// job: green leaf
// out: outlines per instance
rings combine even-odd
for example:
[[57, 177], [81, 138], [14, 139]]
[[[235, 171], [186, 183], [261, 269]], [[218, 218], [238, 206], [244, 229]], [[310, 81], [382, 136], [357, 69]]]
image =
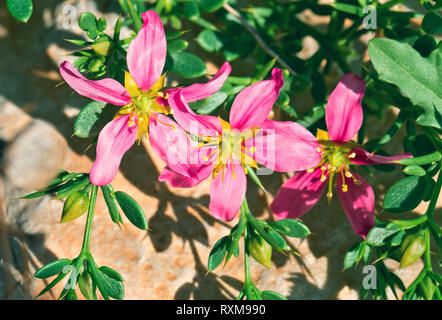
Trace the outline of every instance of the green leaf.
[[95, 15], [90, 12], [85, 12], [81, 14], [78, 20], [78, 24], [81, 29], [85, 31], [93, 31], [97, 30], [97, 21]]
[[81, 138], [87, 138], [98, 135], [101, 130], [108, 122], [112, 120], [117, 110], [110, 105], [106, 106], [106, 103], [97, 101], [92, 101], [82, 108], [82, 109], [78, 115], [76, 121], [74, 125], [74, 134]]
[[260, 230], [257, 230], [260, 235], [267, 241], [268, 240], [269, 244], [271, 244], [276, 250], [281, 251], [287, 250], [288, 248], [287, 242], [285, 240], [277, 231], [272, 228], [264, 228], [262, 229], [263, 233], [260, 232]]
[[400, 230], [400, 231], [391, 237], [390, 244], [392, 246], [398, 246], [402, 243], [402, 239], [403, 239], [406, 233], [406, 231], [404, 230]]
[[210, 96], [210, 97], [208, 102], [202, 107], [197, 110], [197, 113], [205, 115], [213, 112], [225, 102], [228, 96], [227, 94], [221, 91], [219, 91]]
[[220, 37], [220, 34], [216, 32], [209, 29], [205, 29], [198, 34], [197, 39], [196, 39], [199, 45], [205, 50], [211, 52], [219, 52], [222, 48], [224, 44]]
[[216, 242], [211, 251], [209, 255], [208, 262], [208, 269], [209, 271], [213, 271], [215, 269], [221, 264], [225, 257], [227, 252], [227, 247], [230, 241], [230, 237], [228, 236], [224, 236]]
[[106, 266], [103, 266], [99, 268], [100, 271], [104, 273], [111, 278], [118, 281], [123, 282], [124, 280], [122, 276], [116, 271], [111, 268]]
[[34, 277], [42, 279], [47, 278], [55, 275], [63, 271], [64, 267], [68, 265], [72, 262], [70, 259], [60, 259], [52, 262], [42, 267], [34, 273]]
[[26, 23], [30, 18], [32, 14], [33, 10], [33, 4], [31, 0], [7, 0], [6, 3], [8, 11], [9, 11], [14, 18], [21, 22], [22, 22]]
[[417, 165], [411, 165], [404, 167], [403, 172], [408, 175], [419, 176], [424, 176], [426, 175], [426, 171], [421, 167]]
[[185, 52], [177, 52], [171, 54], [173, 62], [172, 67], [172, 71], [182, 77], [187, 78], [196, 78], [202, 76], [206, 74], [206, 66], [204, 62], [198, 57], [192, 54]]
[[111, 297], [118, 300], [122, 300], [124, 297], [124, 286], [122, 282], [115, 279], [109, 276], [104, 272], [103, 272], [99, 269], [96, 273], [96, 283], [100, 291], [104, 297]]
[[373, 64], [376, 70], [379, 74], [380, 79], [398, 86], [401, 91], [411, 100], [413, 104], [422, 108], [423, 112], [417, 119], [417, 123], [424, 126], [432, 126], [438, 128], [442, 128], [442, 88], [439, 81], [442, 77], [442, 56], [440, 50], [433, 50], [429, 56], [424, 58], [415, 50], [408, 45], [408, 44], [389, 39], [378, 38], [369, 41], [369, 53]]
[[125, 193], [121, 191], [117, 191], [115, 194], [118, 203], [121, 208], [129, 220], [132, 224], [140, 229], [145, 230], [148, 228], [147, 220], [143, 210], [140, 206], [132, 197]]
[[102, 32], [106, 29], [107, 25], [107, 24], [106, 20], [102, 17], [98, 19], [97, 24], [97, 29]]
[[287, 236], [295, 238], [304, 238], [310, 235], [310, 231], [307, 226], [298, 220], [288, 218], [290, 219], [284, 219], [274, 222], [270, 223], [270, 224], [273, 228], [277, 229], [277, 231]]
[[167, 43], [167, 50], [171, 53], [180, 52], [178, 51], [183, 51], [187, 48], [189, 44], [186, 40], [180, 39], [176, 39], [171, 41]]
[[223, 6], [225, 0], [197, 0], [198, 4], [201, 9], [202, 10], [208, 12], [212, 12], [217, 10]]
[[261, 294], [262, 299], [265, 300], [287, 300], [287, 298], [276, 292], [272, 291], [262, 291]]
[[[230, 240], [228, 247], [227, 254], [225, 261], [225, 265], [229, 261], [232, 255], [238, 256], [237, 255], [236, 253], [240, 254], [239, 253], [239, 242], [240, 238], [243, 233], [246, 226], [246, 218], [245, 218], [243, 213], [241, 213], [240, 221], [239, 222], [231, 231]], [[243, 204], [241, 207], [241, 212], [245, 209]]]
[[198, 18], [200, 16], [200, 12], [199, 8], [195, 2], [186, 2], [183, 9], [184, 16], [190, 20], [194, 20]]
[[120, 216], [116, 200], [115, 194], [110, 184], [105, 186], [101, 186], [102, 193], [110, 215], [113, 222], [118, 225], [123, 222], [122, 221], [121, 216]]
[[91, 42], [83, 40], [75, 39], [65, 39], [65, 41], [72, 43], [79, 46], [87, 46], [91, 44]]
[[361, 250], [362, 250], [364, 246], [364, 242], [359, 242], [350, 247], [350, 248], [345, 254], [343, 263], [344, 265], [344, 269], [348, 269], [352, 267], [357, 263], [360, 256]]
[[416, 208], [423, 199], [423, 194], [425, 187], [425, 180], [423, 177], [415, 176], [410, 176], [400, 180], [393, 185], [386, 193], [383, 203], [383, 208], [388, 211], [392, 213], [401, 213], [405, 212], [410, 211]]
[[41, 291], [38, 293], [36, 297], [38, 297], [42, 295], [50, 290], [59, 282], [72, 270], [68, 270], [68, 271], [61, 273], [50, 283]]
[[62, 199], [67, 197], [71, 194], [80, 190], [90, 184], [89, 176], [87, 175], [77, 180], [70, 180], [64, 184], [62, 186], [58, 191], [56, 196], [54, 197], [57, 199]]
[[62, 300], [78, 300], [76, 293], [77, 292], [73, 289], [69, 289], [71, 290], [68, 290], [67, 294], [64, 296]]
[[430, 34], [436, 34], [442, 32], [442, 17], [438, 12], [434, 11], [431, 11], [426, 13], [422, 21], [422, 25], [421, 26], [424, 31]]
[[399, 231], [401, 229], [388, 229], [384, 227], [386, 226], [376, 226], [371, 229], [367, 235], [366, 241], [370, 246], [374, 246], [376, 247], [381, 246], [385, 244], [385, 239]]
[[337, 10], [342, 12], [351, 14], [355, 15], [359, 17], [363, 17], [365, 15], [362, 8], [359, 6], [343, 3], [335, 2], [334, 4], [333, 2], [333, 7]]

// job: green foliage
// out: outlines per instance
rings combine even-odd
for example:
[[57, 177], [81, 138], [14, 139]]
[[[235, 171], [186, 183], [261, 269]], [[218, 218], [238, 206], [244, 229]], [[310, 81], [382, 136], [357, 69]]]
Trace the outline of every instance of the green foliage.
[[422, 108], [423, 114], [416, 119], [417, 123], [424, 126], [431, 126], [442, 129], [442, 90], [439, 84], [442, 77], [442, 56], [440, 50], [434, 50], [425, 58], [407, 44], [395, 40], [387, 39], [375, 39], [369, 42], [369, 52], [371, 60], [376, 70], [379, 74], [379, 78], [385, 81], [396, 85], [410, 99], [413, 104]]
[[409, 176], [395, 183], [387, 192], [384, 199], [383, 203], [383, 207], [388, 211], [394, 213], [400, 213], [410, 211], [416, 208], [423, 199], [423, 192], [425, 189], [425, 179], [421, 177], [417, 176]]
[[172, 59], [172, 65], [171, 70], [180, 76], [186, 78], [194, 78], [202, 76], [206, 73], [206, 66], [204, 62], [198, 57], [192, 54], [185, 52], [175, 52], [170, 55]]
[[42, 267], [34, 273], [34, 276], [41, 279], [48, 278], [53, 276], [62, 272], [65, 267], [71, 263], [71, 260], [67, 259], [60, 259], [52, 262]]
[[[123, 14], [115, 23], [113, 35], [106, 33], [108, 21], [89, 12], [80, 14], [78, 25], [85, 33], [85, 39], [70, 39], [66, 41], [81, 47], [72, 54], [78, 58], [73, 65], [88, 79], [95, 80], [110, 77], [124, 85], [124, 72], [128, 70], [126, 59], [128, 47], [143, 24], [140, 13], [152, 9], [159, 13], [167, 31], [167, 58], [163, 72], [174, 79], [178, 76], [180, 86], [207, 80], [187, 81], [207, 75], [206, 63], [200, 58], [201, 50], [209, 53], [211, 62], [232, 61], [233, 70], [221, 90], [209, 97], [189, 104], [196, 114], [227, 117], [236, 95], [247, 86], [269, 78], [272, 68], [282, 68], [285, 82], [273, 107], [275, 119], [295, 121], [315, 134], [316, 129], [326, 129], [325, 108], [330, 91], [331, 80], [348, 72], [356, 72], [363, 78], [367, 86], [363, 101], [364, 120], [356, 142], [374, 154], [388, 156], [385, 148], [406, 125], [406, 137], [401, 141], [405, 151], [414, 155], [388, 164], [363, 167], [375, 180], [380, 171], [393, 171], [399, 165], [406, 176], [394, 183], [385, 194], [382, 205], [384, 210], [394, 214], [411, 212], [423, 201], [428, 202], [426, 214], [413, 218], [397, 218], [393, 221], [378, 220], [365, 239], [356, 243], [342, 256], [344, 270], [365, 264], [374, 265], [377, 273], [377, 289], [361, 289], [361, 298], [387, 299], [387, 288], [398, 298], [397, 289], [403, 291], [403, 299], [441, 299], [441, 276], [433, 269], [431, 252], [441, 248], [441, 230], [434, 218], [435, 208], [441, 187], [442, 140], [441, 41], [436, 35], [441, 32], [440, 2], [422, 0], [423, 14], [412, 11], [399, 11], [395, 5], [403, 1], [335, 1], [328, 5], [315, 1], [282, 1], [265, 0], [259, 3], [218, 0], [172, 0], [151, 2], [139, 0], [117, 0]], [[47, 292], [68, 275], [69, 284], [62, 288], [59, 299], [76, 300], [75, 285], [87, 299], [97, 299], [97, 289], [105, 299], [124, 299], [123, 277], [113, 269], [95, 264], [90, 251], [89, 242], [98, 187], [90, 184], [88, 175], [63, 171], [45, 188], [21, 198], [28, 199], [49, 195], [65, 200], [61, 222], [68, 222], [87, 212], [84, 244], [78, 258], [57, 260], [39, 269], [34, 276], [44, 278], [58, 275], [40, 294]], [[215, 243], [208, 257], [207, 271], [211, 272], [240, 254], [240, 240], [244, 239], [244, 286], [238, 298], [278, 300], [286, 298], [275, 292], [259, 290], [252, 282], [250, 256], [270, 269], [273, 250], [286, 254], [295, 253], [289, 238], [304, 238], [310, 235], [308, 227], [296, 219], [271, 220], [265, 221], [254, 217], [244, 200], [239, 220], [229, 233]], [[145, 231], [148, 227], [147, 219], [140, 205], [129, 195], [108, 185], [100, 187], [112, 221], [119, 226], [123, 221], [119, 211], [119, 206], [132, 224]], [[74, 133], [77, 137], [90, 139], [95, 142], [100, 131], [116, 114], [117, 107], [91, 100], [80, 112], [75, 122]], [[403, 269], [421, 259], [425, 262], [422, 271], [408, 287], [382, 261], [387, 258], [398, 261]], [[392, 106], [398, 108], [400, 113], [382, 136], [372, 138], [366, 143], [365, 129], [375, 117], [381, 125]], [[363, 54], [361, 37], [371, 30], [364, 25], [367, 5], [376, 6], [376, 37], [368, 43], [369, 62]], [[32, 12], [32, 1], [6, 0], [7, 8], [18, 21], [27, 22]], [[327, 24], [321, 28], [300, 17], [305, 11], [326, 17]], [[253, 168], [246, 167], [248, 176], [265, 192], [264, 184]], [[306, 58], [304, 47], [307, 39], [316, 41], [318, 49]], [[131, 28], [133, 32], [125, 38], [120, 38], [122, 26]], [[415, 27], [416, 18], [423, 18], [420, 28]], [[299, 101], [309, 101], [302, 109], [298, 109]], [[245, 66], [239, 72], [237, 66]]]
[[6, 0], [7, 9], [14, 18], [21, 22], [22, 22], [26, 23], [30, 18], [32, 14], [33, 10], [33, 4], [32, 0]]
[[143, 210], [139, 204], [128, 194], [121, 191], [115, 191], [115, 197], [120, 207], [126, 216], [133, 225], [140, 229], [145, 230], [148, 228], [147, 220]]

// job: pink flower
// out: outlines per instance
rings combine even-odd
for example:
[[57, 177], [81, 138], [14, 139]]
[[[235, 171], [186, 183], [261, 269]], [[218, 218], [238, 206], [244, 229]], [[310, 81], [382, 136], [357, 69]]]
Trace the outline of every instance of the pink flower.
[[[125, 73], [125, 87], [113, 79], [108, 78], [96, 81], [88, 80], [67, 61], [63, 62], [60, 67], [60, 72], [65, 81], [80, 94], [89, 98], [115, 105], [122, 106], [115, 119], [107, 124], [100, 133], [98, 138], [96, 159], [91, 169], [90, 174], [91, 183], [97, 185], [105, 185], [111, 182], [118, 170], [122, 157], [131, 146], [144, 135], [148, 136], [151, 123], [163, 122], [160, 118], [160, 114], [170, 115], [170, 108], [167, 103], [167, 95], [174, 90], [161, 91], [164, 85], [165, 74], [161, 75], [165, 63], [167, 48], [166, 38], [161, 20], [157, 13], [150, 10], [142, 14], [144, 23], [137, 36], [131, 43], [127, 52], [127, 63], [129, 71]], [[195, 84], [186, 88], [180, 89], [187, 101], [192, 102], [209, 96], [220, 89], [231, 70], [230, 65], [226, 62], [208, 83], [202, 84]], [[175, 124], [167, 122], [172, 128]]]
[[272, 79], [258, 82], [242, 90], [235, 99], [232, 105], [229, 122], [213, 116], [195, 114], [188, 106], [180, 90], [170, 95], [168, 101], [174, 113], [174, 117], [182, 129], [186, 131], [195, 139], [199, 139], [199, 145], [193, 148], [192, 152], [198, 155], [193, 163], [189, 163], [188, 177], [173, 170], [168, 159], [163, 158], [168, 165], [158, 180], [168, 182], [172, 187], [191, 187], [196, 185], [212, 175], [214, 179], [210, 189], [210, 201], [209, 208], [214, 217], [227, 221], [233, 220], [239, 210], [246, 192], [247, 182], [246, 176], [247, 166], [258, 168], [258, 162], [271, 170], [284, 171], [304, 170], [317, 164], [321, 159], [320, 153], [315, 149], [316, 145], [315, 137], [309, 133], [307, 129], [295, 123], [274, 121], [267, 118], [283, 84], [282, 70], [274, 68], [272, 72]]
[[365, 84], [363, 80], [354, 74], [348, 73], [341, 80], [331, 95], [327, 104], [325, 116], [328, 132], [319, 129], [317, 135], [318, 147], [323, 157], [320, 163], [314, 167], [296, 174], [284, 183], [271, 204], [271, 208], [278, 219], [291, 218], [299, 218], [313, 207], [322, 195], [328, 179], [328, 187], [327, 198], [331, 200], [333, 193], [333, 179], [337, 175], [337, 192], [344, 210], [356, 234], [360, 235], [365, 238], [368, 232], [374, 225], [374, 192], [370, 185], [361, 177], [349, 169], [350, 165], [364, 165], [385, 163], [390, 164], [399, 159], [411, 157], [410, 153], [391, 157], [385, 157], [371, 154], [350, 140], [360, 129], [363, 119], [363, 115], [361, 103], [365, 90]]

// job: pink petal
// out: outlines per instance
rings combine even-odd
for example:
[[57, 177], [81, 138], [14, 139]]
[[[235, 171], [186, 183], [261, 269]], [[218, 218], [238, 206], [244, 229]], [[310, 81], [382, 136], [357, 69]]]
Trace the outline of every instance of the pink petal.
[[296, 139], [302, 140], [317, 144], [317, 146], [321, 146], [317, 142], [316, 137], [308, 130], [301, 125], [297, 123], [289, 121], [278, 121], [267, 119], [260, 125], [261, 128], [268, 129], [272, 129], [279, 134], [288, 136], [292, 137]]
[[193, 187], [197, 185], [202, 181], [209, 177], [213, 169], [213, 165], [209, 165], [199, 172], [200, 175], [197, 177], [186, 177], [175, 172], [170, 169], [171, 168], [165, 167], [158, 179], [160, 182], [164, 182], [168, 183], [171, 187], [189, 188]]
[[177, 90], [170, 93], [168, 99], [169, 105], [173, 111], [173, 115], [175, 119], [182, 128], [186, 131], [193, 134], [203, 136], [217, 136], [217, 134], [222, 132], [222, 128], [220, 120], [216, 117], [207, 115], [197, 115], [188, 105], [181, 94], [181, 90]]
[[229, 75], [231, 71], [231, 67], [229, 63], [225, 62], [221, 67], [216, 74], [211, 80], [206, 83], [199, 84], [194, 84], [190, 86], [183, 88], [179, 88], [182, 94], [185, 101], [189, 103], [205, 98], [210, 96], [219, 90], [220, 90]]
[[331, 94], [327, 104], [325, 117], [329, 135], [332, 141], [338, 143], [344, 143], [350, 141], [360, 128], [363, 120], [363, 113], [361, 103], [365, 90], [365, 85], [364, 80], [352, 73], [347, 73], [340, 81], [335, 89]]
[[[255, 147], [255, 153], [246, 152], [251, 156], [259, 163], [270, 169], [282, 172], [300, 171], [312, 168], [318, 164], [321, 160], [321, 154], [316, 150], [317, 146], [317, 142], [310, 142], [305, 140], [299, 139], [295, 136], [290, 136], [279, 134], [279, 130], [261, 130], [262, 134], [258, 134], [255, 138], [249, 139], [245, 141], [246, 150], [251, 147]], [[303, 131], [301, 129], [301, 137]]]
[[68, 62], [65, 61], [60, 64], [60, 72], [62, 77], [69, 85], [72, 88], [80, 94], [94, 100], [100, 101], [116, 105], [125, 105], [132, 101], [126, 89], [116, 80], [109, 78], [94, 81], [87, 79]]
[[311, 209], [315, 205], [322, 195], [327, 179], [321, 182], [320, 180], [322, 172], [320, 168], [317, 168], [314, 172], [310, 173], [305, 171], [297, 173], [283, 184], [277, 193], [270, 207], [277, 219], [293, 218], [297, 218], [303, 215]]
[[156, 81], [160, 78], [165, 62], [167, 50], [167, 44], [163, 25], [160, 18], [156, 12], [152, 10], [141, 13], [144, 23], [137, 36], [132, 41], [127, 51], [127, 63], [129, 71], [137, 85], [144, 91], [149, 90]]
[[230, 123], [232, 128], [241, 130], [249, 129], [259, 125], [265, 120], [272, 109], [272, 107], [279, 95], [280, 89], [284, 83], [282, 69], [274, 68], [272, 72], [272, 79], [261, 81], [251, 85], [242, 90], [236, 97], [232, 105], [230, 113]]
[[109, 184], [115, 176], [119, 168], [121, 160], [125, 152], [129, 150], [136, 140], [138, 129], [136, 124], [138, 118], [134, 118], [135, 125], [129, 127], [128, 123], [130, 119], [130, 115], [123, 115], [108, 123], [101, 131], [98, 138], [96, 153], [96, 159], [90, 171], [90, 180], [92, 184], [100, 186]]
[[193, 172], [191, 165], [199, 162], [195, 159], [193, 164], [191, 157], [198, 152], [198, 148], [192, 145], [190, 140], [185, 131], [172, 120], [166, 116], [161, 114], [155, 114], [155, 118], [160, 121], [156, 121], [152, 116], [149, 126], [149, 137], [150, 143], [153, 149], [169, 167], [172, 170], [186, 177], [190, 177]]
[[363, 165], [384, 164], [395, 164], [394, 162], [401, 159], [413, 157], [411, 153], [406, 153], [394, 156], [386, 156], [374, 155], [367, 151], [361, 148], [355, 148], [350, 151], [350, 154], [355, 153], [355, 157], [351, 159], [352, 163], [359, 165]]
[[356, 234], [360, 235], [365, 239], [366, 235], [374, 225], [375, 222], [374, 217], [375, 196], [372, 188], [365, 180], [353, 172], [354, 177], [361, 183], [359, 185], [355, 183], [352, 178], [346, 178], [346, 183], [348, 186], [348, 191], [343, 193], [342, 186], [342, 179], [340, 175], [338, 175], [336, 189], [342, 205], [345, 212]]
[[224, 177], [221, 170], [212, 183], [210, 190], [210, 200], [209, 209], [213, 216], [224, 221], [229, 221], [236, 217], [244, 198], [247, 186], [247, 180], [245, 174], [241, 165], [235, 164], [233, 165], [234, 173], [234, 177], [232, 174], [232, 164], [229, 163], [225, 168], [224, 173]]

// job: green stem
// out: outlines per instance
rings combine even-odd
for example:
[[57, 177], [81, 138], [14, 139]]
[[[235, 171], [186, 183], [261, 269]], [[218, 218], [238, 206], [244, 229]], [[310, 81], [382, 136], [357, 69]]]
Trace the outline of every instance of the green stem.
[[[249, 240], [248, 237], [248, 225], [244, 229], [244, 268], [245, 272], [244, 287], [243, 291], [248, 300], [261, 300], [261, 293], [256, 287], [251, 277], [250, 264], [250, 255], [247, 244]], [[250, 213], [248, 208], [246, 196], [243, 201], [241, 213], [246, 219]]]
[[249, 253], [247, 248], [247, 244], [248, 238], [247, 240], [248, 235], [248, 231], [247, 228], [245, 228], [244, 233], [244, 258], [245, 278], [245, 287], [247, 287], [254, 284], [251, 278], [250, 267], [250, 258]]
[[429, 271], [432, 271], [431, 259], [430, 242], [430, 234], [428, 228], [425, 233], [425, 254], [424, 258], [425, 266], [424, 268]]
[[428, 216], [429, 220], [433, 219], [434, 212], [436, 205], [440, 192], [442, 185], [442, 175], [440, 172], [435, 186], [435, 188], [434, 186], [432, 197], [429, 205], [427, 209], [426, 214]]
[[98, 186], [94, 185], [93, 185], [91, 194], [90, 199], [87, 218], [84, 235], [82, 248], [81, 251], [80, 256], [83, 255], [90, 255], [90, 239], [93, 219], [95, 206], [97, 195]]

